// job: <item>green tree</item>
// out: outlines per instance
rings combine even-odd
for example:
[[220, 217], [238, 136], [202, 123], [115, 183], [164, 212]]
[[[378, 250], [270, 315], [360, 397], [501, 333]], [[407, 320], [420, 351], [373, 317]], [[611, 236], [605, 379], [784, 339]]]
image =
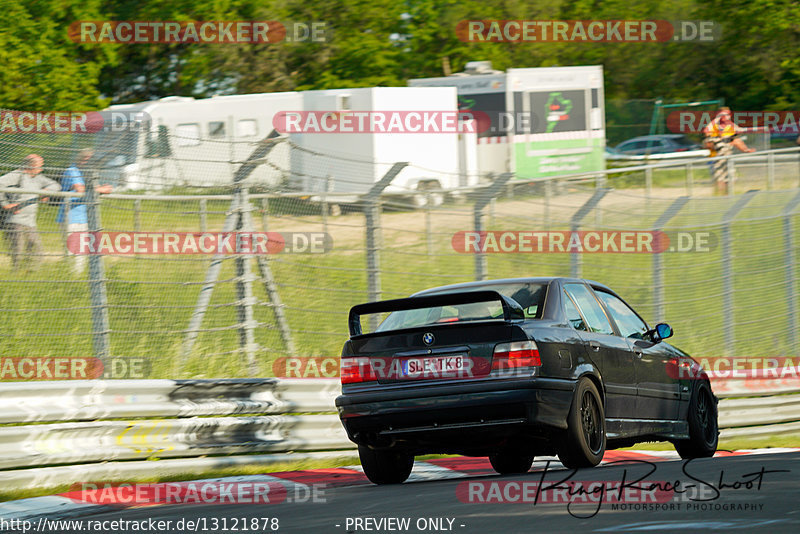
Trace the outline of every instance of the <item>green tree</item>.
[[103, 68], [117, 61], [116, 48], [112, 45], [104, 49], [90, 48], [74, 42], [68, 36], [68, 26], [75, 20], [104, 18], [99, 0], [39, 0], [32, 2], [20, 0], [2, 0], [0, 4], [4, 17], [0, 25], [0, 83], [0, 107], [15, 109], [40, 111], [55, 110], [92, 110], [104, 106], [107, 102], [98, 88], [98, 82]]

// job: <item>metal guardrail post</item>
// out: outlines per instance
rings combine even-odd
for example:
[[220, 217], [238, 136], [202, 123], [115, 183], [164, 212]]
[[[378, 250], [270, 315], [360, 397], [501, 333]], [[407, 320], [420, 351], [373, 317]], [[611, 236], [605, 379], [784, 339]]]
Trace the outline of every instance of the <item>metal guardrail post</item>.
[[732, 254], [732, 231], [731, 226], [734, 218], [759, 191], [752, 190], [745, 193], [723, 216], [722, 239], [722, 274], [723, 284], [724, 346], [725, 356], [734, 357], [736, 340], [735, 336], [734, 313]]
[[[93, 254], [88, 257], [89, 269], [89, 283], [92, 321], [93, 343], [94, 354], [103, 364], [105, 368], [110, 369], [110, 363], [108, 359], [110, 355], [110, 328], [108, 312], [108, 304], [103, 260], [103, 256], [99, 254]], [[87, 216], [88, 228], [90, 232], [97, 232], [102, 231], [99, 205], [100, 201], [99, 196], [95, 188], [96, 172], [90, 170], [86, 185], [85, 196], [87, 207]]]
[[[493, 181], [493, 183], [483, 190], [476, 192], [475, 203], [473, 207], [474, 220], [473, 225], [474, 231], [479, 234], [485, 231], [483, 224], [483, 211], [501, 192], [513, 176], [513, 173], [503, 173]], [[486, 255], [481, 251], [475, 253], [475, 279], [480, 281], [488, 279], [488, 268]]]
[[798, 294], [796, 286], [797, 280], [795, 244], [794, 237], [794, 226], [793, 219], [795, 210], [800, 203], [800, 192], [782, 210], [783, 219], [783, 230], [784, 236], [786, 293], [788, 313], [788, 328], [790, 343], [790, 354], [800, 348], [800, 337], [798, 333], [800, 326], [798, 319]]
[[[571, 219], [570, 224], [571, 233], [579, 232], [580, 223], [585, 217], [602, 199], [605, 195], [612, 190], [609, 188], [595, 189], [594, 194], [576, 212]], [[582, 269], [581, 252], [572, 252], [570, 256], [571, 276], [575, 278], [580, 278]]]
[[[381, 239], [380, 216], [380, 195], [391, 182], [409, 163], [405, 162], [397, 162], [389, 170], [363, 197], [366, 228], [366, 258], [368, 302], [374, 302], [380, 300], [381, 296], [380, 261]], [[370, 314], [369, 321], [370, 331], [374, 331], [378, 325], [378, 317]]]
[[[664, 278], [662, 252], [653, 253], [653, 294], [655, 314], [655, 323], [665, 321], [664, 296]], [[686, 204], [689, 200], [689, 196], [682, 196], [675, 200], [659, 217], [652, 228], [653, 232], [661, 232], [666, 225]]]

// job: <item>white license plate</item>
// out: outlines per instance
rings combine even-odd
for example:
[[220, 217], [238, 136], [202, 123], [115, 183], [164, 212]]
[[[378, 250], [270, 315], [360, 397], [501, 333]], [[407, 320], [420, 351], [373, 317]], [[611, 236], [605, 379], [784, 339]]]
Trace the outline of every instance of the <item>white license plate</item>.
[[468, 368], [468, 359], [463, 355], [454, 355], [450, 356], [411, 358], [402, 361], [401, 369], [403, 378], [426, 378], [449, 377], [458, 376], [464, 373]]

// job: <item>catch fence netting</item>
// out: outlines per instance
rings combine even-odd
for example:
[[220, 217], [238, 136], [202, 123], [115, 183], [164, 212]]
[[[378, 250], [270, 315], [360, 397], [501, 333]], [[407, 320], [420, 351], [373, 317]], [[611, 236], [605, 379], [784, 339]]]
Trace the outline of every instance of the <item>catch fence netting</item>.
[[[18, 171], [29, 153], [44, 158], [43, 175], [61, 183], [90, 148], [93, 152], [77, 169], [93, 187], [111, 184], [113, 191], [82, 202], [99, 217], [96, 229], [110, 236], [105, 249], [71, 232], [56, 221], [64, 196], [44, 191], [35, 220], [42, 247], [24, 251], [14, 267], [6, 239], [0, 255], [0, 350], [4, 358], [96, 357], [119, 368], [112, 378], [166, 378], [266, 376], [276, 375], [276, 362], [288, 356], [337, 358], [348, 335], [347, 316], [350, 306], [372, 300], [404, 297], [426, 288], [483, 279], [541, 276], [578, 276], [610, 285], [651, 323], [667, 320], [677, 332], [673, 344], [696, 356], [797, 356], [798, 244], [800, 240], [796, 160], [786, 163], [786, 183], [774, 179], [767, 191], [766, 163], [730, 195], [714, 195], [704, 161], [676, 165], [674, 184], [644, 170], [619, 175], [570, 177], [524, 182], [499, 174], [476, 176], [470, 187], [442, 187], [466, 182], [456, 171], [392, 161], [375, 161], [344, 152], [326, 153], [290, 138], [205, 138], [188, 131], [170, 134], [158, 129], [133, 135], [66, 135], [20, 134], [0, 137], [0, 160], [4, 175]], [[135, 375], [115, 361], [143, 360]], [[639, 244], [631, 251], [620, 251], [624, 233]], [[581, 250], [568, 246], [574, 234], [582, 247], [600, 244], [599, 250]], [[231, 232], [249, 235], [241, 242], [223, 240]], [[1, 378], [12, 379], [20, 367], [9, 366]], [[255, 234], [266, 236], [263, 249], [254, 248]], [[543, 249], [526, 247], [525, 239], [541, 240]], [[200, 146], [195, 157], [175, 148]], [[135, 236], [142, 236], [142, 249], [135, 248]], [[687, 167], [695, 169], [689, 183]]]

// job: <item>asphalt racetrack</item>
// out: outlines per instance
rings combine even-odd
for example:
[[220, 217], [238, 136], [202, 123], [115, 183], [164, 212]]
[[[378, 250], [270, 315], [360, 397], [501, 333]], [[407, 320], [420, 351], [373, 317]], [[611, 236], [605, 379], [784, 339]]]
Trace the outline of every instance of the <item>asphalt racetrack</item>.
[[[284, 502], [272, 504], [180, 505], [156, 506], [109, 511], [75, 519], [85, 523], [82, 528], [105, 526], [100, 532], [145, 532], [123, 528], [115, 520], [164, 522], [158, 532], [275, 532], [298, 533], [415, 532], [455, 532], [461, 534], [481, 534], [489, 532], [698, 532], [702, 531], [800, 533], [800, 480], [800, 451], [710, 458], [687, 462], [679, 460], [612, 463], [575, 472], [538, 460], [528, 474], [501, 476], [482, 473], [453, 478], [428, 479], [394, 486], [354, 485], [318, 484], [321, 493], [303, 503], [291, 502], [291, 490]], [[610, 489], [599, 503], [597, 488], [615, 488], [622, 484], [626, 489], [622, 503]], [[649, 484], [647, 492], [636, 491], [635, 484]], [[59, 532], [77, 532], [62, 528]], [[516, 502], [496, 502], [508, 499]]]

